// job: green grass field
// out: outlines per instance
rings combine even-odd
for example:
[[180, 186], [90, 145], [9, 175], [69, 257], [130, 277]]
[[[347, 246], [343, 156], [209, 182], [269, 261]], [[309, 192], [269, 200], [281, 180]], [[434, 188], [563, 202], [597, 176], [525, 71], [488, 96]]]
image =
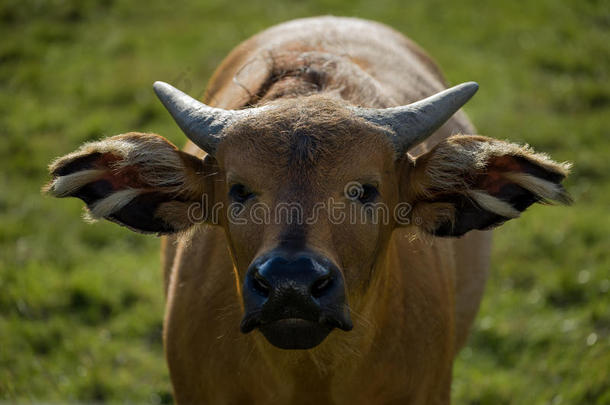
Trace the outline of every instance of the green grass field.
[[475, 1], [395, 0], [190, 1], [179, 5], [163, 0], [44, 1], [3, 0], [0, 4], [0, 358], [0, 402], [107, 402], [166, 403], [173, 401], [161, 343], [163, 299], [157, 238], [137, 235], [109, 223], [88, 225], [81, 221], [82, 203], [76, 200], [56, 200], [40, 195], [39, 189], [48, 178], [45, 166], [55, 157], [75, 150], [82, 142], [133, 130], [156, 132], [181, 145], [186, 140], [151, 92], [152, 81], [165, 80], [195, 95], [200, 95], [214, 68], [235, 45], [263, 28], [292, 18], [323, 14], [359, 16], [387, 23], [418, 41], [438, 61], [452, 84], [475, 79], [482, 87], [466, 109], [482, 134], [529, 144], [559, 160], [574, 161], [574, 170], [566, 185], [576, 201], [572, 207], [536, 207], [496, 231], [491, 277], [482, 308], [467, 347], [461, 353], [455, 367], [453, 394], [455, 404], [610, 404], [610, 90], [610, 9], [604, 0]]

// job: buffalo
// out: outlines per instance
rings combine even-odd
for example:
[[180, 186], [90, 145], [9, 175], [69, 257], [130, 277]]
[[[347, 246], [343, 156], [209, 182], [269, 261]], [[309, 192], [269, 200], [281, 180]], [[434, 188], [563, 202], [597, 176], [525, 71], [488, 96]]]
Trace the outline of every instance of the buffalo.
[[401, 34], [381, 24], [350, 18], [323, 17], [297, 20], [275, 26], [243, 42], [217, 67], [201, 103], [165, 82], [155, 82], [153, 90], [190, 141], [182, 151], [157, 134], [130, 132], [87, 144], [50, 164], [52, 179], [45, 189], [55, 197], [78, 197], [86, 203], [90, 219], [109, 219], [134, 231], [163, 235], [163, 263], [167, 300], [163, 342], [177, 403], [240, 404], [449, 404], [452, 365], [478, 309], [489, 265], [490, 229], [516, 217], [533, 203], [571, 202], [561, 183], [569, 171], [569, 164], [558, 163], [525, 147], [479, 135], [460, 108], [478, 91], [477, 83], [469, 82], [448, 88], [439, 68], [421, 48]]

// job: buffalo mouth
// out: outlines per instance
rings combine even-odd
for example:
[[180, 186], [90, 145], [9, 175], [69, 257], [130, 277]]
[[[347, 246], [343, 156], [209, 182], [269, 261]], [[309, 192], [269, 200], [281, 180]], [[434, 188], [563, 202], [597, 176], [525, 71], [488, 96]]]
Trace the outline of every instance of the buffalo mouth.
[[287, 318], [268, 323], [262, 324], [259, 327], [260, 331], [271, 344], [281, 349], [310, 349], [315, 347], [320, 344], [333, 329], [331, 326], [299, 318]]
[[299, 317], [293, 317], [271, 320], [263, 320], [256, 313], [245, 316], [241, 326], [241, 332], [246, 333], [258, 328], [265, 337], [269, 343], [278, 348], [289, 350], [304, 350], [313, 348], [321, 344], [328, 335], [332, 331], [336, 328], [346, 331], [352, 330], [353, 326], [350, 319], [339, 319], [342, 317], [330, 317], [322, 316], [321, 319], [315, 320], [306, 319]]

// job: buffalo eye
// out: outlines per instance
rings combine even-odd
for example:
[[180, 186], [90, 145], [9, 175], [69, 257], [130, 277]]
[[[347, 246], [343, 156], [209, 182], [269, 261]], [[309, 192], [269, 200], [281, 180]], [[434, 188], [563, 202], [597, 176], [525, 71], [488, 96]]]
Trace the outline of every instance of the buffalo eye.
[[250, 191], [247, 187], [242, 184], [236, 184], [230, 187], [229, 194], [230, 198], [234, 201], [239, 203], [243, 203], [250, 199], [250, 198], [254, 197], [254, 193]]
[[379, 194], [379, 193], [378, 189], [374, 186], [370, 184], [364, 184], [362, 187], [362, 191], [358, 199], [362, 204], [370, 203], [374, 202]]
[[377, 187], [371, 184], [350, 183], [348, 187], [346, 187], [345, 192], [346, 197], [351, 200], [356, 201], [356, 200], [363, 204], [370, 203], [374, 202], [379, 194]]

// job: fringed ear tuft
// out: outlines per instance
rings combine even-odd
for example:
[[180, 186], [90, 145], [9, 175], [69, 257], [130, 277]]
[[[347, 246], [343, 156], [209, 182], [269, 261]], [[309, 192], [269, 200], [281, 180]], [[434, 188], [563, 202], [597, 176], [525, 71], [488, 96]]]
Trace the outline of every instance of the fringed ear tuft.
[[53, 162], [49, 168], [53, 178], [42, 190], [56, 197], [78, 197], [87, 204], [88, 212], [85, 219], [92, 221], [103, 218], [126, 226], [136, 231], [147, 233], [171, 233], [185, 230], [194, 224], [193, 218], [189, 218], [189, 205], [198, 204], [201, 211], [206, 209], [200, 205], [213, 197], [213, 170], [200, 159], [180, 151], [176, 147], [160, 136], [152, 134], [130, 133], [83, 145], [76, 151]]
[[419, 225], [421, 229], [437, 236], [460, 236], [473, 229], [490, 229], [510, 219], [519, 217], [521, 212], [534, 203], [551, 203], [570, 204], [572, 200], [560, 182], [568, 175], [570, 167], [569, 163], [556, 163], [544, 154], [537, 154], [530, 148], [479, 136], [453, 136], [438, 145], [407, 168], [402, 182], [403, 190], [403, 200], [413, 205], [420, 218]]

